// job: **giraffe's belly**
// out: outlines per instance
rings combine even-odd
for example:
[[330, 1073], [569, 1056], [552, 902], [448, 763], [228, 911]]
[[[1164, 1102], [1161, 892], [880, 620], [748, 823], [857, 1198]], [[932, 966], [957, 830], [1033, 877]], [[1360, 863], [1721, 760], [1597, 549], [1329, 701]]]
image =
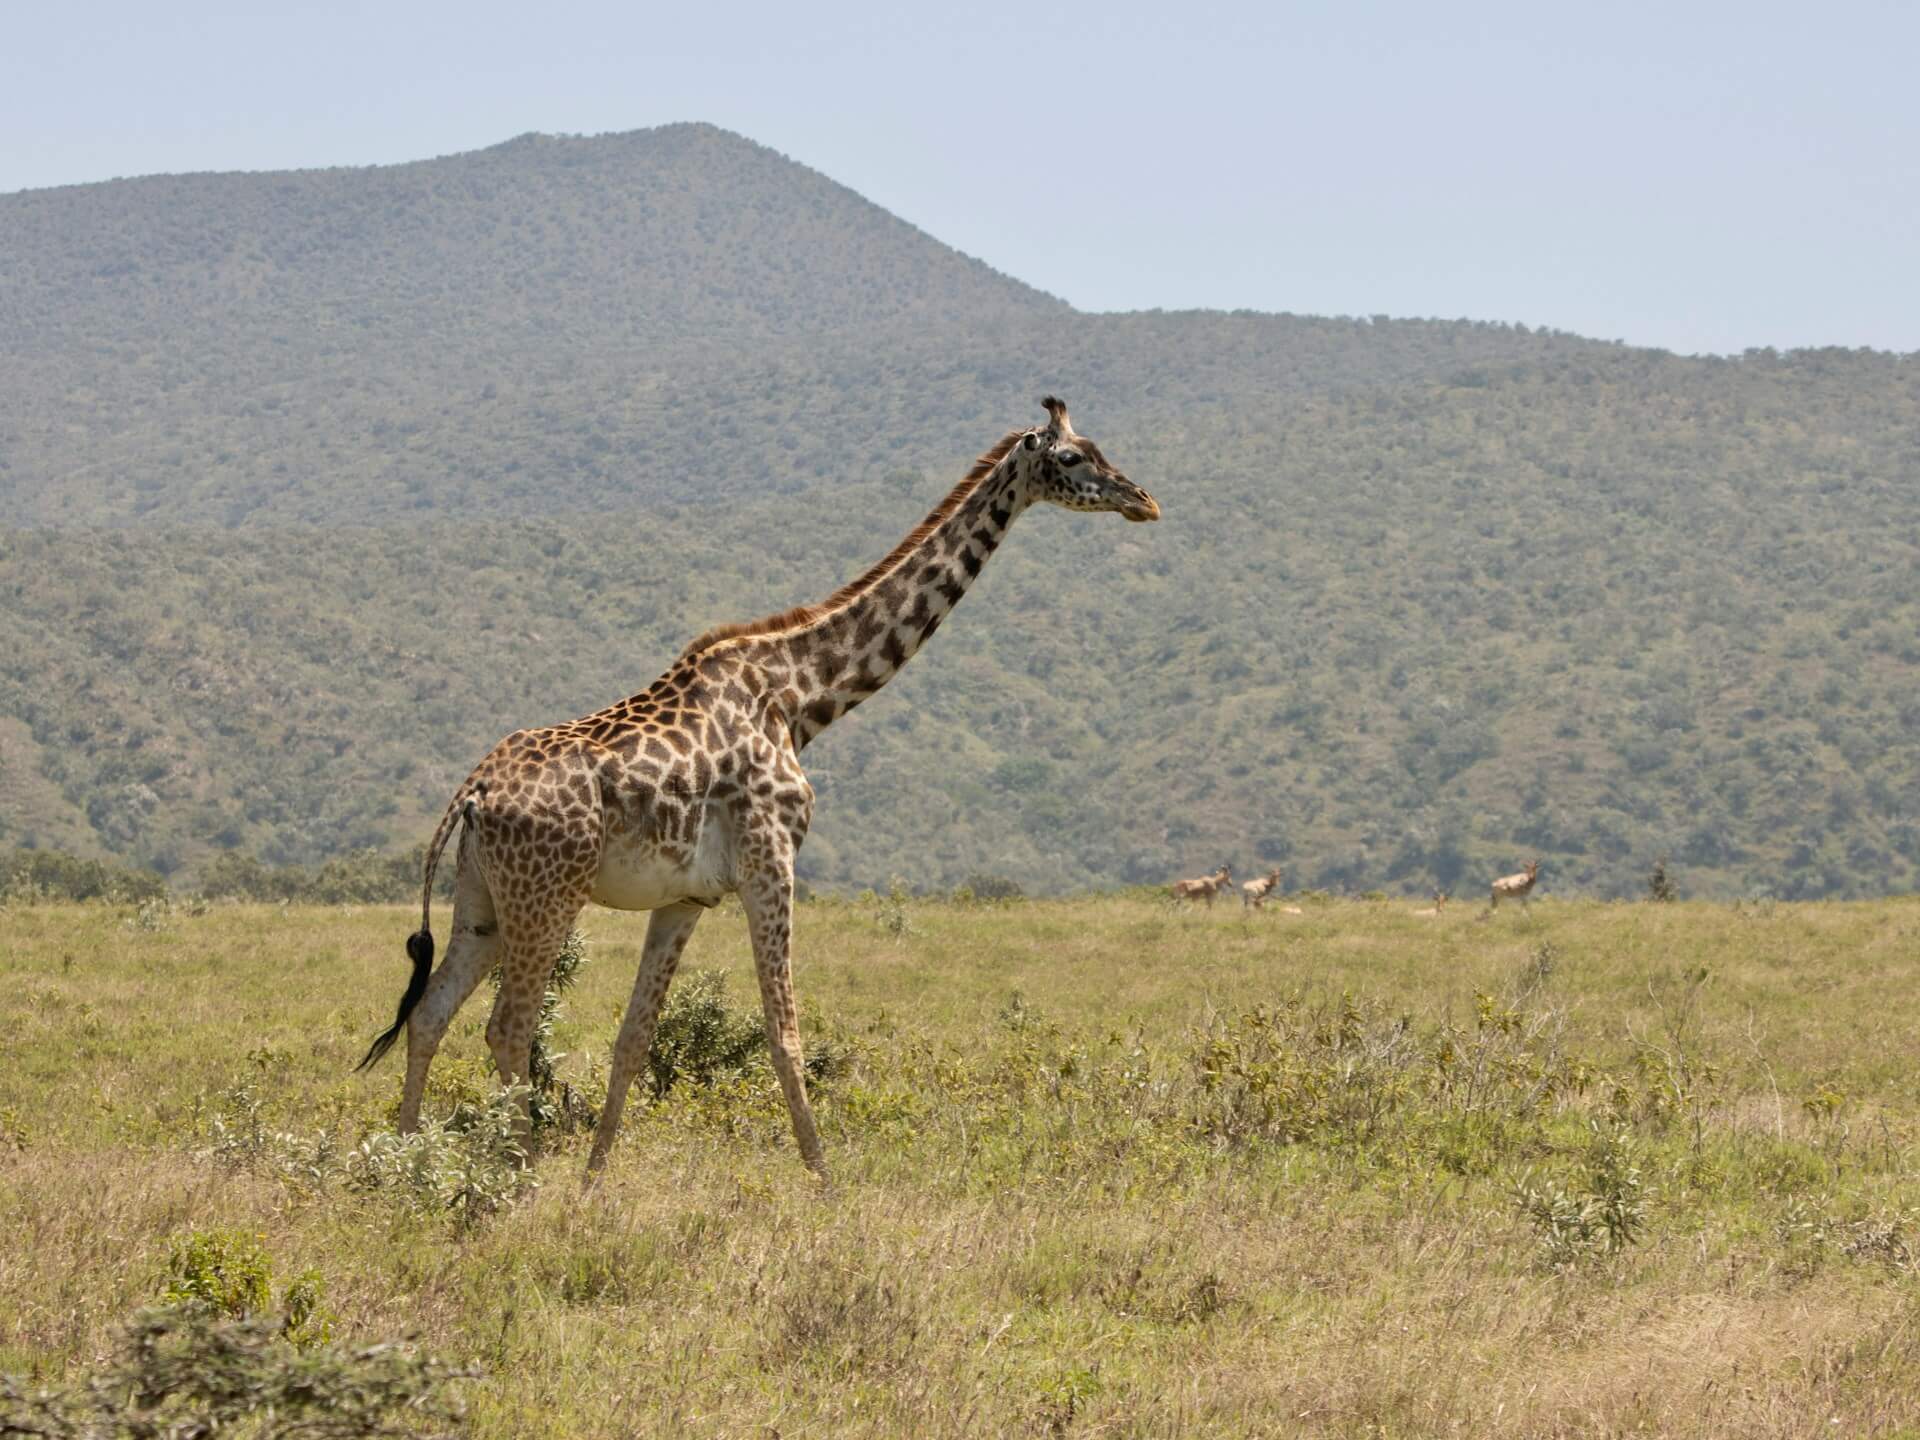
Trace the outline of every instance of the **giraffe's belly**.
[[619, 835], [608, 836], [591, 896], [595, 903], [621, 910], [650, 910], [688, 900], [712, 904], [734, 888], [733, 848], [722, 824], [705, 824], [691, 849], [663, 844], [650, 838], [634, 839]]

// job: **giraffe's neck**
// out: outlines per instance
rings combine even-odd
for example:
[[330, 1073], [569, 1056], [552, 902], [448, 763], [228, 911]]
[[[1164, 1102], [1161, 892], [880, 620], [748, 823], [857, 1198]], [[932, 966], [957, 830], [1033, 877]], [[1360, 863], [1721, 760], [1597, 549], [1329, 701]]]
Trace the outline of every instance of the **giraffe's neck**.
[[775, 673], [785, 672], [776, 698], [797, 744], [802, 747], [892, 679], [940, 625], [982, 570], [1028, 502], [1010, 456], [892, 568], [861, 593], [804, 626], [757, 638], [758, 653]]

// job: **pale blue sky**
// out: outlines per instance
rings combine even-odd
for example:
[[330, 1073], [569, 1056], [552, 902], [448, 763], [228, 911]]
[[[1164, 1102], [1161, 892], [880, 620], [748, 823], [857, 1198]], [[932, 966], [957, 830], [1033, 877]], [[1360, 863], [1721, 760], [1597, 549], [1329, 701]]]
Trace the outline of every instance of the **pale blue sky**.
[[735, 129], [835, 177], [951, 244], [1088, 309], [1194, 306], [1512, 320], [1688, 351], [1827, 344], [1920, 350], [1920, 6], [1911, 3], [1042, 5], [646, 4], [353, 3], [282, 7], [76, 2], [10, 7], [0, 38], [0, 192], [156, 172], [386, 163], [482, 147], [530, 130], [589, 134], [697, 118]]

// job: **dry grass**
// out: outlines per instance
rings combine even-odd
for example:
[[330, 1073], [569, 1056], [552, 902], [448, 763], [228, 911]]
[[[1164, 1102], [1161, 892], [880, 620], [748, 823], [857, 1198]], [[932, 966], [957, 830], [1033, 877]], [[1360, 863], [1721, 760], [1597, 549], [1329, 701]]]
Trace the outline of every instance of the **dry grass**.
[[[347, 1073], [404, 981], [403, 912], [231, 908], [146, 918], [105, 907], [24, 908], [0, 913], [0, 1227], [0, 1369], [53, 1378], [90, 1364], [121, 1317], [158, 1296], [172, 1240], [214, 1226], [255, 1232], [282, 1277], [316, 1267], [343, 1338], [408, 1334], [487, 1373], [467, 1391], [476, 1435], [892, 1435], [1805, 1436], [1920, 1434], [1920, 1196], [1914, 1189], [1917, 903], [1772, 907], [1537, 905], [1533, 917], [1413, 919], [1401, 905], [1310, 904], [1300, 917], [1177, 914], [1145, 897], [987, 907], [912, 903], [904, 934], [869, 905], [809, 904], [800, 914], [800, 993], [850, 1063], [819, 1094], [837, 1189], [819, 1194], [796, 1161], [775, 1090], [763, 1077], [636, 1104], [602, 1187], [581, 1194], [582, 1140], [553, 1141], [536, 1162], [541, 1189], [470, 1231], [388, 1200], [206, 1155], [222, 1091], [245, 1079], [282, 1129], [352, 1142], [387, 1123], [398, 1067], [365, 1081]], [[1552, 1267], [1511, 1195], [1526, 1174], [1580, 1184], [1596, 1125], [1621, 1128], [1647, 1180], [1647, 1229], [1637, 1244]], [[590, 1083], [632, 976], [645, 918], [592, 913], [590, 958], [557, 1036], [572, 1078]], [[725, 968], [747, 1004], [745, 930], [724, 908], [704, 922], [688, 963]], [[484, 1050], [478, 1001], [450, 1036], [441, 1064], [471, 1077]], [[1267, 1069], [1243, 1016], [1258, 1005], [1277, 1028]], [[1480, 1067], [1491, 1098], [1470, 1101], [1460, 1066]], [[1528, 1103], [1544, 1074], [1566, 1083]]]

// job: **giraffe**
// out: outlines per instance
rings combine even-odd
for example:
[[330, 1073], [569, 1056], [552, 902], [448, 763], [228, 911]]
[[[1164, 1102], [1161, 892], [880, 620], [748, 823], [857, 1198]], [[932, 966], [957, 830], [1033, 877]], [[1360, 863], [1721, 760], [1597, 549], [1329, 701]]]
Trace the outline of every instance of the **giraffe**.
[[[586, 903], [652, 912], [634, 986], [612, 1053], [608, 1091], [588, 1161], [588, 1179], [606, 1162], [632, 1082], [646, 1061], [661, 1005], [699, 915], [730, 893], [738, 894], [748, 922], [771, 1057], [803, 1162], [823, 1182], [829, 1175], [805, 1087], [790, 958], [795, 857], [808, 831], [815, 800], [799, 755], [835, 721], [883, 687], [937, 630], [1021, 514], [1036, 502], [1154, 522], [1159, 505], [1073, 429], [1065, 403], [1046, 398], [1047, 424], [1009, 431], [890, 553], [822, 602], [704, 632], [649, 688], [579, 720], [506, 736], [457, 788], [431, 840], [424, 868], [422, 925], [405, 944], [412, 969], [393, 1024], [373, 1041], [359, 1069], [375, 1066], [405, 1028], [408, 1058], [398, 1125], [404, 1134], [417, 1128], [430, 1063], [455, 1013], [497, 963], [502, 977], [485, 1036], [503, 1081], [524, 1082], [541, 997], [565, 937]], [[460, 827], [449, 949], [436, 969], [430, 913], [434, 870], [456, 826]]]

